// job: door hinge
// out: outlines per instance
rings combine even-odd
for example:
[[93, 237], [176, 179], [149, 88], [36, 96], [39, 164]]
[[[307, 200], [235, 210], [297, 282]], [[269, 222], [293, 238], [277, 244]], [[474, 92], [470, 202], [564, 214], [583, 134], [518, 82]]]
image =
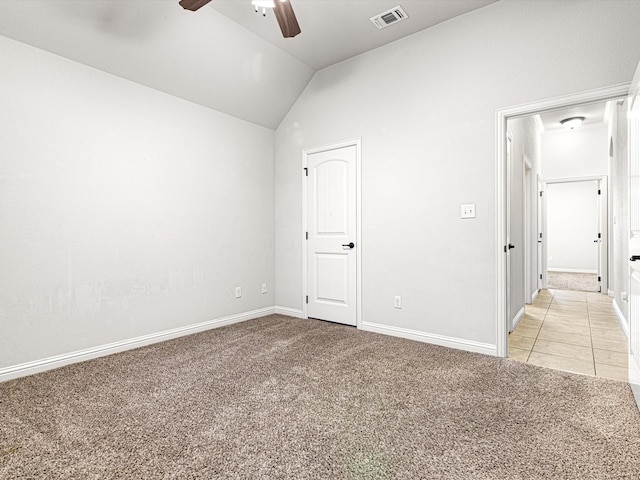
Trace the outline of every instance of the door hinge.
[[308, 169], [309, 168], [305, 167], [303, 169], [305, 172], [305, 176], [309, 177], [308, 176]]
[[601, 239], [601, 233], [598, 233], [598, 239]]
[[543, 191], [540, 191], [539, 194], [540, 197], [544, 196], [543, 195]]
[[543, 277], [542, 274], [539, 274], [540, 281], [541, 280], [542, 280]]
[[601, 282], [602, 281], [601, 278], [601, 276], [598, 276], [598, 280], [596, 281]]
[[507, 247], [505, 244], [504, 249], [505, 254], [507, 251]]
[[308, 232], [309, 231], [305, 232], [305, 235], [307, 241], [308, 239]]
[[539, 238], [542, 239], [543, 237], [543, 235], [541, 231], [539, 234]]
[[601, 195], [601, 191], [602, 190], [598, 189], [597, 194], [600, 195]]
[[307, 294], [306, 299], [306, 304], [310, 303], [308, 301], [309, 298]]

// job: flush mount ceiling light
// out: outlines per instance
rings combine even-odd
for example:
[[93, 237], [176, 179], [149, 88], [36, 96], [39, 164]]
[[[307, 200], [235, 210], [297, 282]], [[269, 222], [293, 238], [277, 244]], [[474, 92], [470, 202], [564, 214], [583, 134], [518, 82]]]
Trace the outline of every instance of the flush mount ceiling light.
[[578, 116], [577, 117], [573, 117], [567, 118], [559, 122], [564, 126], [564, 127], [569, 129], [573, 129], [581, 125], [585, 118], [586, 117]]

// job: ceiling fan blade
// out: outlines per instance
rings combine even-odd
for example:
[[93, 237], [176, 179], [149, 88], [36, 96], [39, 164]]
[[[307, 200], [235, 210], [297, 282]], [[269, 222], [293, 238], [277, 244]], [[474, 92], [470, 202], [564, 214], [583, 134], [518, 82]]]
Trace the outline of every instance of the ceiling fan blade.
[[285, 38], [291, 38], [301, 33], [301, 30], [291, 4], [289, 0], [274, 0], [275, 4], [274, 12], [282, 33]]
[[184, 9], [192, 11], [195, 11], [202, 7], [211, 1], [212, 0], [180, 0], [179, 3]]

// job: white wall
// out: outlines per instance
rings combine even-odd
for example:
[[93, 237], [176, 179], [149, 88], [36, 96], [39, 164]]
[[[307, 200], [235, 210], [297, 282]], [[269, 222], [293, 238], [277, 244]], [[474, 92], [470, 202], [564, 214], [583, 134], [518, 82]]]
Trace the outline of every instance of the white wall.
[[562, 129], [543, 133], [541, 146], [542, 150], [541, 174], [545, 180], [580, 177], [608, 175], [608, 150], [609, 144], [607, 124], [598, 124], [596, 125], [586, 125], [573, 130]]
[[[302, 246], [301, 149], [361, 136], [362, 140], [362, 259], [363, 321], [460, 340], [460, 346], [494, 346], [496, 341], [496, 288], [495, 267], [497, 260], [495, 210], [495, 127], [496, 109], [629, 81], [640, 56], [640, 30], [636, 27], [640, 12], [639, 2], [499, 2], [318, 72], [276, 132], [276, 304], [295, 309], [302, 309]], [[461, 203], [477, 203], [476, 220], [459, 219]], [[393, 309], [393, 295], [403, 295], [403, 309]]]
[[[0, 368], [32, 361], [274, 305], [273, 153], [275, 132], [170, 96], [0, 36], [0, 314]], [[260, 282], [268, 282], [271, 292], [261, 296]], [[234, 299], [235, 286], [243, 286], [242, 299]]]
[[548, 184], [546, 189], [547, 221], [547, 270], [556, 271], [590, 273], [598, 273], [598, 247], [594, 241], [597, 237], [598, 229], [598, 182], [594, 181], [555, 183]]

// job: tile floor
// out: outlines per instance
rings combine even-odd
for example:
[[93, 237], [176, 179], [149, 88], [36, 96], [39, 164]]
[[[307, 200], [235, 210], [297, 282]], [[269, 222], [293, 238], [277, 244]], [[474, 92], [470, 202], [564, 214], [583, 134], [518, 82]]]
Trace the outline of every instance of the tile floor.
[[509, 336], [509, 358], [545, 367], [583, 374], [623, 381], [627, 381], [628, 342], [615, 313], [611, 298], [599, 293], [565, 290], [541, 290], [533, 303], [525, 306], [525, 315], [516, 328]]

